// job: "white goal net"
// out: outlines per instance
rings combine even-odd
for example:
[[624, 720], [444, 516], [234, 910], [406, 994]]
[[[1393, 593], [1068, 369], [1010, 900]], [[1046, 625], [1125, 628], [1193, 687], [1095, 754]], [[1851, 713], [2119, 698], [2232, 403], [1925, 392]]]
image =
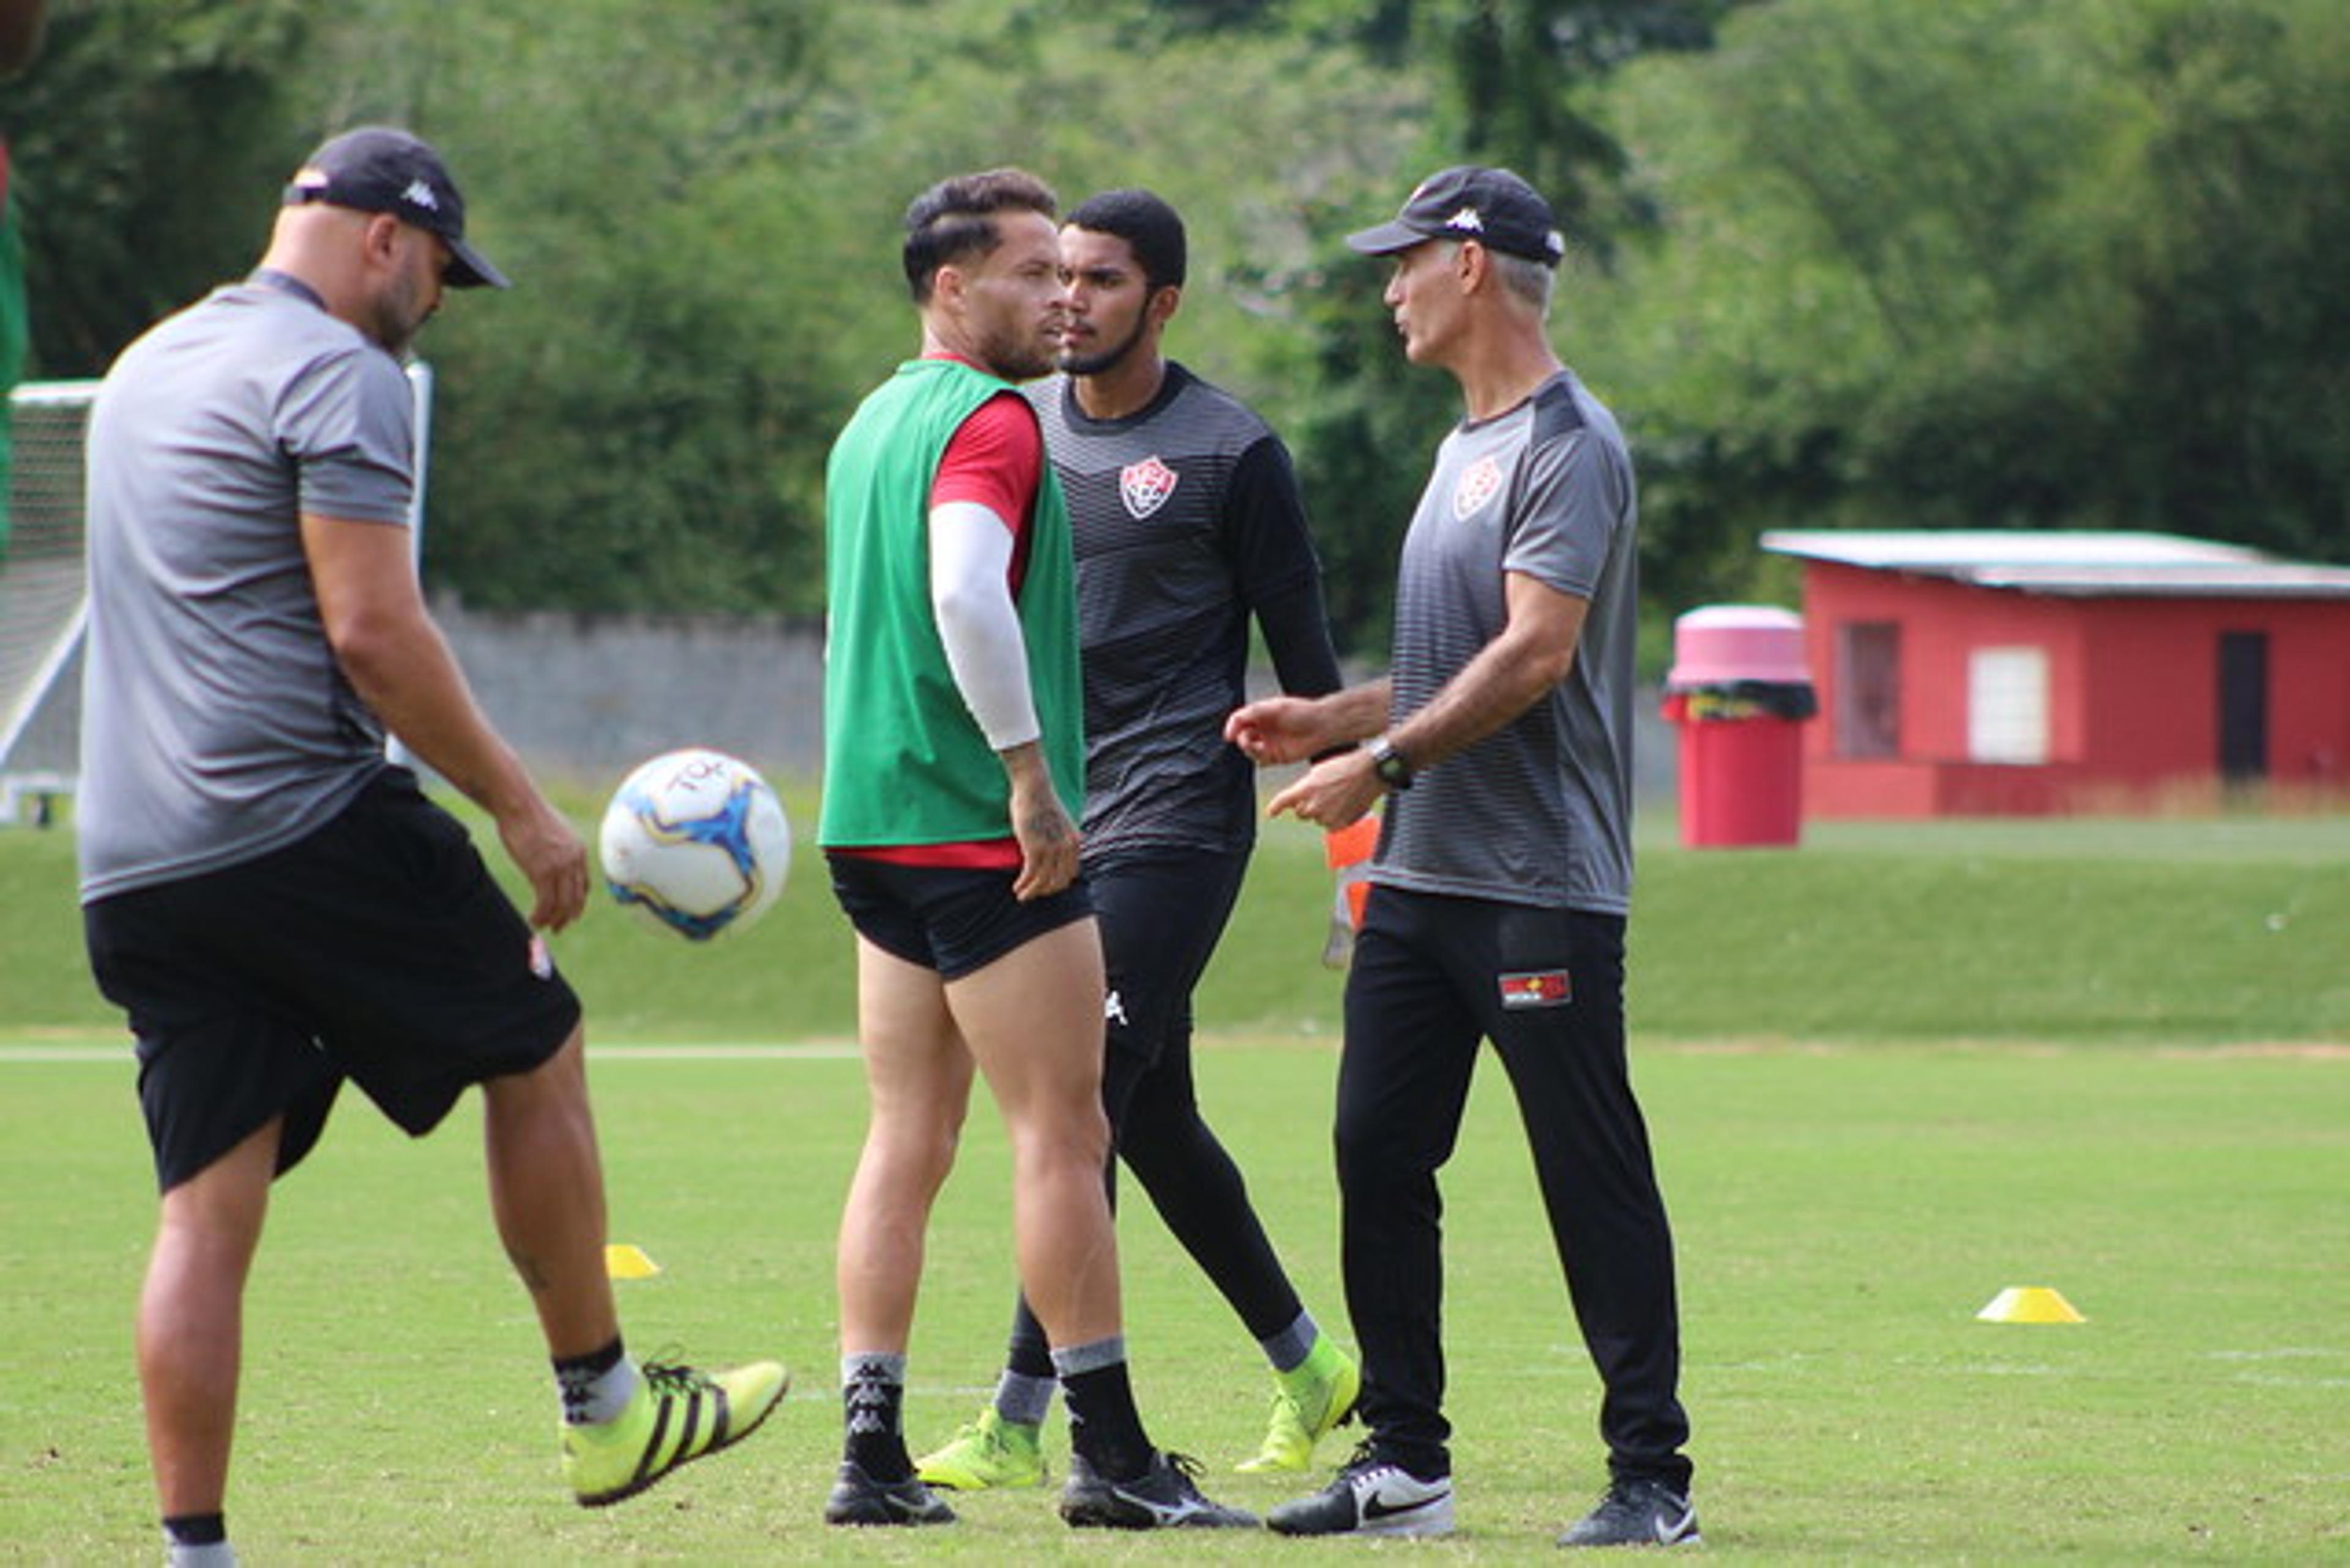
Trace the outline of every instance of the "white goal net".
[[0, 826], [24, 819], [26, 813], [45, 821], [54, 796], [70, 790], [78, 732], [78, 652], [85, 614], [83, 564], [83, 435], [96, 381], [25, 383], [11, 395], [13, 464], [5, 523], [0, 523]]
[[[0, 521], [0, 826], [49, 822], [57, 799], [72, 792], [78, 752], [79, 648], [87, 615], [84, 545], [84, 435], [98, 381], [26, 382], [11, 393], [13, 462], [5, 521]], [[432, 389], [431, 369], [420, 361], [408, 369], [416, 405], [417, 476], [411, 517], [413, 536], [421, 542]]]

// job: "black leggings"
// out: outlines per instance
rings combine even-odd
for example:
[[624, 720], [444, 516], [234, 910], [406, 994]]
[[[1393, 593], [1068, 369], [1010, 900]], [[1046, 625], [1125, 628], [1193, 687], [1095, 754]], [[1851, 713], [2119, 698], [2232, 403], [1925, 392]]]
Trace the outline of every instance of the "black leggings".
[[[1123, 1159], [1170, 1231], [1260, 1342], [1292, 1325], [1303, 1308], [1253, 1209], [1241, 1171], [1199, 1113], [1191, 1065], [1191, 993], [1215, 949], [1236, 899], [1249, 856], [1242, 852], [1173, 851], [1087, 867], [1104, 945], [1108, 993], [1103, 1103], [1112, 1128], [1116, 1157], [1106, 1178], [1115, 1204], [1117, 1160]], [[1045, 1334], [1024, 1298], [1018, 1304], [1010, 1340], [1010, 1368], [1024, 1375], [1049, 1377], [1053, 1372]]]

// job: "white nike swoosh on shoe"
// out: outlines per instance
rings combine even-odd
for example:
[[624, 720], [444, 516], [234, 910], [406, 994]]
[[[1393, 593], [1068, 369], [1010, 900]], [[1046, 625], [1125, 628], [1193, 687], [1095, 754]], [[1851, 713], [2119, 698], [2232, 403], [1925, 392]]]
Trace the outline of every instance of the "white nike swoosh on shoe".
[[1668, 1521], [1660, 1515], [1654, 1520], [1653, 1528], [1657, 1541], [1661, 1544], [1669, 1545], [1679, 1542], [1692, 1533], [1696, 1525], [1696, 1514], [1693, 1507], [1687, 1507], [1678, 1520]]
[[1383, 1495], [1376, 1494], [1364, 1501], [1361, 1510], [1362, 1517], [1367, 1520], [1392, 1518], [1425, 1510], [1445, 1500], [1448, 1494], [1440, 1491], [1424, 1498], [1390, 1503]]

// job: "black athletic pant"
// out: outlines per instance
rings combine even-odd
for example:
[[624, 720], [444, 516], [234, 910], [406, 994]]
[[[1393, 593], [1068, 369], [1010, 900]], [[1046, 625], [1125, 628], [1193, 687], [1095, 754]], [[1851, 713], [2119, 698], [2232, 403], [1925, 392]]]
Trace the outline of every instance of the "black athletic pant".
[[1436, 1175], [1454, 1148], [1482, 1041], [1492, 1040], [1516, 1096], [1574, 1310], [1606, 1389], [1599, 1421], [1616, 1478], [1652, 1477], [1686, 1488], [1688, 1422], [1678, 1398], [1679, 1347], [1673, 1248], [1644, 1125], [1627, 1078], [1622, 1001], [1624, 919], [1614, 917], [1373, 888], [1347, 979], [1336, 1138], [1342, 1201], [1343, 1272], [1365, 1377], [1360, 1407], [1379, 1452], [1426, 1476], [1449, 1472], [1449, 1424], [1442, 1413], [1440, 1199]]
[[[1223, 931], [1242, 883], [1249, 854], [1189, 850], [1114, 859], [1087, 867], [1103, 940], [1108, 994], [1103, 1103], [1113, 1130], [1115, 1155], [1107, 1179], [1115, 1202], [1117, 1160], [1126, 1162], [1174, 1235], [1258, 1340], [1291, 1326], [1303, 1308], [1253, 1210], [1240, 1170], [1199, 1113], [1191, 1064], [1191, 994]], [[1044, 1333], [1023, 1298], [1014, 1315], [1009, 1364], [1014, 1371], [1045, 1377], [1053, 1375]]]

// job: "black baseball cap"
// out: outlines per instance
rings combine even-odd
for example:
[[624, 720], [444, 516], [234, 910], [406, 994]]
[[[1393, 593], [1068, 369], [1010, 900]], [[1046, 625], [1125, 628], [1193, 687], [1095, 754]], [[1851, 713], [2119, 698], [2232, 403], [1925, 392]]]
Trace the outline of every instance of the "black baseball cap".
[[1430, 175], [1413, 191], [1394, 220], [1349, 235], [1346, 243], [1357, 252], [1370, 255], [1391, 254], [1431, 239], [1477, 240], [1490, 249], [1556, 266], [1565, 256], [1565, 242], [1547, 202], [1529, 183], [1507, 169], [1457, 165]]
[[362, 212], [388, 213], [442, 238], [452, 254], [443, 279], [450, 286], [509, 286], [509, 280], [463, 239], [464, 208], [463, 198], [439, 155], [427, 142], [404, 130], [388, 127], [364, 127], [342, 133], [323, 143], [306, 161], [285, 189], [284, 204], [322, 203]]

